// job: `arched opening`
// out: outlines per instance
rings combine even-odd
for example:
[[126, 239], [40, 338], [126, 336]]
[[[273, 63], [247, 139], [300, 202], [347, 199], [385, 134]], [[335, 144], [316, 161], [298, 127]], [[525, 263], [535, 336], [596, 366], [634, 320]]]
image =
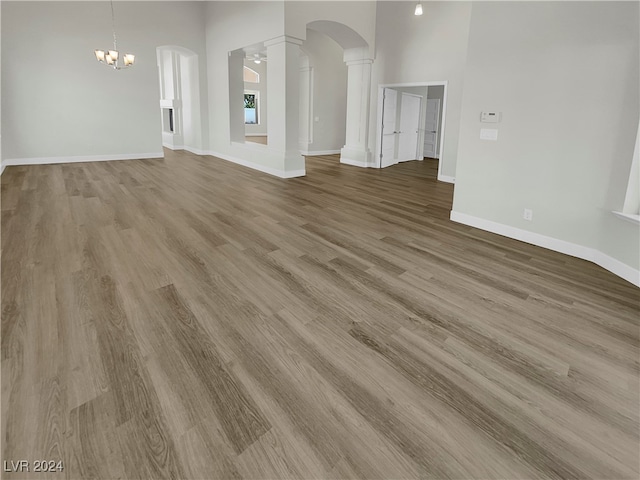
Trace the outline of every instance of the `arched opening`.
[[[343, 61], [346, 65], [346, 91], [344, 133], [344, 143], [340, 151], [340, 162], [360, 166], [374, 166], [371, 152], [368, 147], [369, 129], [369, 116], [372, 60], [368, 43], [355, 31], [342, 23], [325, 20], [320, 20], [307, 23], [307, 31], [317, 32], [330, 38], [342, 49]], [[318, 116], [309, 108], [310, 119], [302, 119], [301, 122], [308, 120], [314, 129], [316, 125]], [[322, 99], [316, 98], [313, 103], [317, 105]]]
[[162, 46], [157, 48], [157, 59], [160, 87], [160, 106], [162, 118], [162, 140], [163, 146], [172, 149], [186, 149], [192, 151], [200, 151], [202, 147], [202, 135], [198, 55], [194, 52], [181, 46]]
[[300, 125], [299, 132], [301, 153], [306, 156], [339, 154], [341, 149], [345, 145], [347, 80], [347, 68], [343, 59], [343, 50], [333, 39], [318, 31], [308, 29], [304, 43], [301, 47], [300, 64], [300, 110], [299, 117]]

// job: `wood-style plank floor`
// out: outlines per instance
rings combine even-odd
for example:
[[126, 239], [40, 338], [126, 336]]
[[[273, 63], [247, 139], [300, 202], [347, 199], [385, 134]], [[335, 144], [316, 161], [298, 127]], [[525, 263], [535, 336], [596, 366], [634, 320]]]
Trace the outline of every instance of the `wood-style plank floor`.
[[[214, 158], [169, 151], [165, 159], [40, 166], [8, 167], [2, 176], [2, 457], [4, 470], [21, 460], [30, 462], [31, 472], [3, 473], [3, 478], [272, 479], [368, 478], [507, 479], [561, 478], [630, 479], [639, 477], [639, 290], [593, 264], [448, 221], [453, 186], [435, 181], [434, 162], [410, 162], [379, 171], [339, 165], [336, 157], [308, 158], [305, 178], [282, 180]], [[35, 460], [63, 461], [62, 473], [33, 473]]]

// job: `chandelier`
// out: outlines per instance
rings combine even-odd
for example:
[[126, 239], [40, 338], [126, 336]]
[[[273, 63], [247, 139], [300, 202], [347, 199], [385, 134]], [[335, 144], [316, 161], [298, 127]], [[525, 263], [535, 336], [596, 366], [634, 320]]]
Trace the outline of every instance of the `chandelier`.
[[117, 70], [123, 69], [134, 65], [135, 55], [131, 54], [123, 54], [121, 59], [120, 54], [117, 49], [117, 39], [115, 29], [115, 20], [113, 4], [113, 0], [110, 1], [111, 8], [112, 23], [113, 37], [113, 49], [105, 51], [97, 48], [94, 52], [97, 60], [100, 62]]

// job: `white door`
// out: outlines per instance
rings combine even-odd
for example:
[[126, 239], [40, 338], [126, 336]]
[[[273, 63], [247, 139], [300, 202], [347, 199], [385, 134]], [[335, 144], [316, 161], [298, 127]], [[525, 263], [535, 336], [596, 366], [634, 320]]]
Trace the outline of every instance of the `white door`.
[[439, 155], [438, 150], [439, 124], [440, 99], [428, 99], [427, 103], [425, 125], [425, 130], [424, 149], [423, 153], [424, 157], [434, 158], [438, 158]]
[[398, 132], [398, 152], [397, 159], [399, 162], [417, 159], [420, 116], [420, 112], [422, 100], [421, 96], [404, 93], [402, 93], [401, 101], [400, 124]]
[[385, 88], [383, 94], [383, 126], [382, 130], [381, 161], [381, 168], [383, 168], [397, 163], [395, 156], [397, 131], [396, 133], [397, 91], [389, 88]]

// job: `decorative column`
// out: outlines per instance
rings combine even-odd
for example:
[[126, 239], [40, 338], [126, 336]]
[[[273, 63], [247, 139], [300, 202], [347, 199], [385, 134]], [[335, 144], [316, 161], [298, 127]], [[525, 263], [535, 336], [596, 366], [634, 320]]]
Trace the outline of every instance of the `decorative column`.
[[299, 80], [300, 72], [299, 67], [300, 45], [304, 42], [300, 39], [284, 35], [263, 43], [267, 48], [267, 73], [268, 81], [267, 85], [268, 111], [268, 149], [279, 156], [282, 155], [283, 161], [282, 169], [286, 176], [294, 176], [303, 175], [305, 167], [304, 158], [300, 153], [299, 146]]
[[373, 60], [368, 57], [368, 49], [364, 47], [344, 50], [344, 59], [348, 68], [346, 127], [346, 144], [341, 150], [341, 163], [365, 167], [371, 165], [372, 153], [368, 148], [371, 72]]

